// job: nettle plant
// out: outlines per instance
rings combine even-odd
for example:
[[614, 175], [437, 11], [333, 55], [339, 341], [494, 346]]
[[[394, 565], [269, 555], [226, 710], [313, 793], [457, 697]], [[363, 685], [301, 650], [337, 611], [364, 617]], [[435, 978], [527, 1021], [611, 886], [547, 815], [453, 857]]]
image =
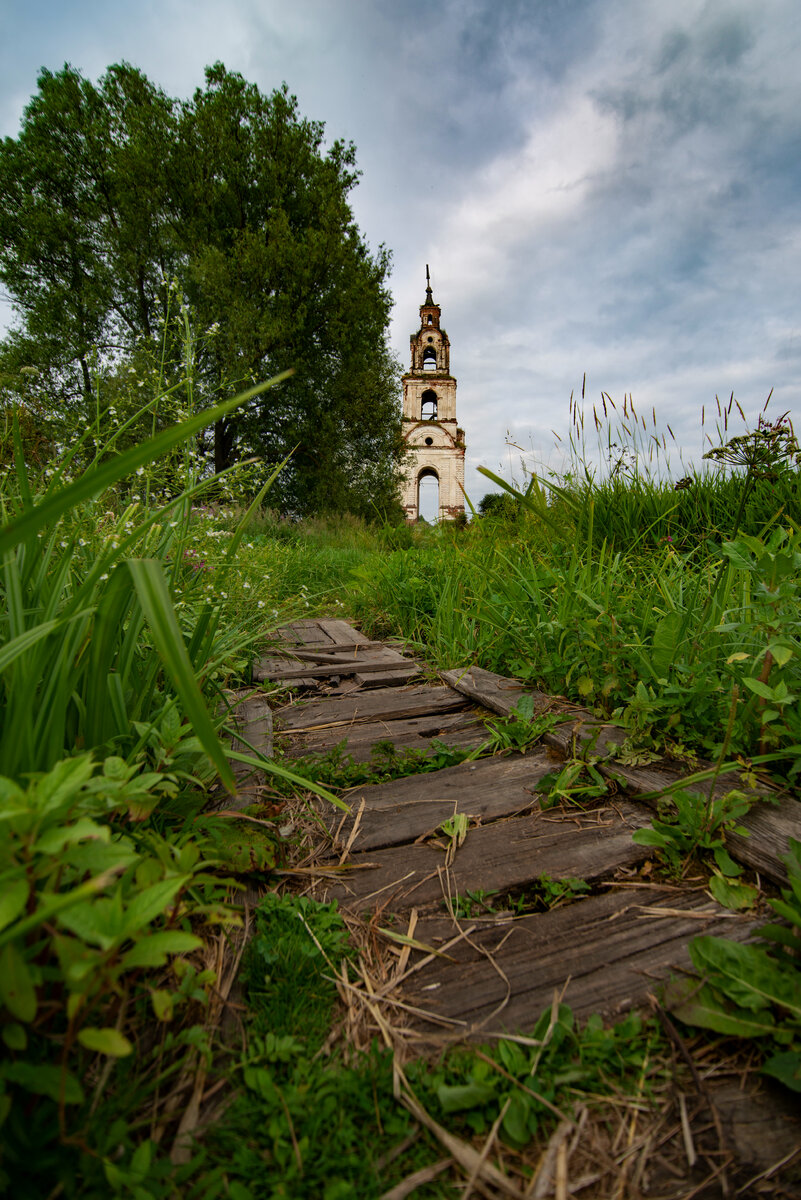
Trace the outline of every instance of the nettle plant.
[[[161, 987], [142, 988], [143, 971], [164, 967], [170, 956], [190, 954], [204, 944], [190, 929], [189, 916], [215, 921], [234, 919], [223, 903], [227, 882], [207, 873], [215, 864], [202, 859], [200, 847], [188, 837], [169, 840], [152, 830], [136, 828], [143, 813], [177, 789], [173, 777], [142, 771], [113, 756], [98, 765], [90, 753], [63, 760], [25, 786], [0, 777], [0, 997], [3, 1039], [12, 1056], [0, 1066], [0, 1117], [9, 1117], [15, 1093], [47, 1095], [58, 1104], [61, 1129], [65, 1128], [64, 1108], [84, 1102], [84, 1090], [76, 1067], [85, 1066], [92, 1054], [126, 1058], [135, 1048], [124, 1030], [127, 1009], [139, 988], [148, 997], [156, 1020], [170, 1019], [176, 1002], [178, 973], [164, 977]], [[186, 905], [185, 898], [189, 888], [205, 890], [206, 903]], [[211, 972], [201, 982], [207, 984], [214, 978]]]

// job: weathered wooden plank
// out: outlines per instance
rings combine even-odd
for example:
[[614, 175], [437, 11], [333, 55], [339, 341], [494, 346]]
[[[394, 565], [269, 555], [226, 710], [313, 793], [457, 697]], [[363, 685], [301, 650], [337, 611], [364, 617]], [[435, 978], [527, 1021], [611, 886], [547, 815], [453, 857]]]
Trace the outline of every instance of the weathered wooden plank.
[[284, 729], [299, 730], [312, 727], [337, 727], [346, 728], [354, 724], [371, 721], [400, 719], [429, 714], [465, 710], [468, 706], [466, 699], [448, 687], [418, 687], [378, 689], [364, 693], [359, 692], [343, 697], [302, 702], [287, 706], [274, 713]]
[[397, 748], [430, 749], [433, 754], [436, 749], [431, 747], [431, 740], [435, 738], [447, 745], [476, 747], [486, 741], [486, 726], [470, 712], [436, 714], [404, 720], [381, 721], [307, 732], [301, 731], [297, 738], [291, 732], [281, 735], [287, 757], [299, 757], [311, 754], [323, 754], [346, 741], [346, 752], [356, 762], [368, 762], [373, 756], [373, 747], [378, 743], [390, 742]]
[[552, 698], [541, 692], [528, 686], [516, 679], [504, 677], [477, 667], [462, 669], [439, 671], [441, 678], [452, 687], [474, 701], [503, 716], [508, 716], [524, 694], [531, 695], [534, 700], [535, 712], [543, 711], [551, 705]]
[[361, 655], [373, 650], [390, 654], [394, 657], [404, 657], [395, 650], [378, 641], [365, 641], [357, 643], [331, 643], [324, 646], [292, 648], [292, 654], [301, 659], [306, 659], [320, 663], [342, 655]]
[[[692, 937], [708, 933], [745, 941], [759, 926], [760, 921], [726, 912], [701, 892], [659, 891], [645, 893], [624, 891], [593, 897], [550, 911], [475, 931], [470, 944], [462, 941], [448, 951], [453, 961], [440, 958], [410, 977], [403, 991], [403, 1000], [440, 1016], [458, 1017], [470, 1023], [473, 1037], [492, 1030], [531, 1030], [541, 1012], [550, 1006], [555, 989], [560, 992], [567, 985], [563, 999], [581, 1019], [597, 1011], [607, 1018], [617, 1018], [630, 1007], [644, 1001], [650, 991], [674, 970], [690, 966], [687, 944]], [[414, 936], [429, 945], [434, 930], [425, 919], [419, 921]], [[511, 991], [509, 1002], [488, 1024], [482, 1025], [505, 1000], [507, 981]], [[503, 977], [490, 964], [487, 954], [497, 963]], [[652, 909], [663, 910], [663, 915], [648, 915]]]
[[[231, 715], [234, 726], [240, 736], [231, 738], [232, 750], [242, 754], [252, 754], [251, 748], [269, 758], [273, 754], [272, 715], [267, 698], [248, 689], [240, 689], [231, 696]], [[253, 803], [259, 790], [267, 780], [264, 770], [233, 761], [232, 766], [237, 783], [237, 793], [228, 806], [237, 809], [242, 809]]]
[[317, 622], [321, 631], [325, 633], [332, 642], [359, 644], [367, 644], [370, 640], [346, 621], [332, 618], [320, 618]]
[[324, 645], [329, 644], [334, 640], [322, 627], [320, 621], [313, 619], [302, 619], [293, 622], [283, 628], [279, 631], [282, 636], [290, 635], [287, 640], [296, 638], [299, 643], [304, 646]]
[[[606, 777], [616, 780], [632, 796], [639, 797], [646, 793], [663, 791], [676, 785], [682, 774], [669, 764], [659, 762], [647, 767], [622, 765], [614, 757], [615, 749], [621, 746], [627, 737], [624, 730], [599, 720], [585, 710], [576, 709], [571, 712], [572, 719], [543, 735], [544, 743], [566, 756], [591, 749], [592, 754], [603, 760], [596, 765]], [[787, 878], [783, 857], [789, 852], [789, 837], [801, 838], [801, 802], [786, 796], [776, 808], [766, 803], [758, 803], [740, 823], [750, 832], [750, 837], [733, 834], [727, 836], [727, 844], [732, 855], [741, 862], [778, 883], [785, 883]], [[534, 697], [535, 712], [545, 711], [553, 700], [543, 693], [526, 687], [518, 680], [508, 679], [474, 667], [467, 670], [440, 672], [441, 676], [455, 689], [498, 712], [509, 712], [524, 693]], [[738, 772], [729, 772], [716, 780], [717, 792], [743, 787]], [[692, 785], [693, 790], [708, 794], [709, 782]], [[696, 769], [703, 770], [712, 765], [701, 761]], [[647, 800], [648, 804], [656, 808], [656, 800]], [[766, 787], [760, 794], [771, 795]]]
[[[341, 827], [338, 838], [347, 844], [358, 811], [365, 802], [353, 848], [360, 851], [403, 845], [435, 830], [441, 822], [455, 813], [463, 813], [484, 823], [504, 817], [519, 815], [540, 804], [532, 785], [555, 766], [550, 752], [541, 750], [529, 754], [494, 758], [462, 763], [430, 774], [397, 779], [383, 784], [356, 788], [342, 797], [352, 808], [352, 815]], [[341, 825], [341, 814], [322, 809], [323, 819], [332, 831]]]
[[253, 681], [281, 681], [288, 678], [308, 680], [337, 676], [364, 674], [368, 676], [380, 672], [393, 677], [410, 678], [420, 673], [420, 667], [402, 658], [395, 660], [382, 660], [372, 661], [365, 656], [364, 660], [344, 659], [318, 666], [310, 667], [302, 663], [290, 664], [285, 660], [279, 667], [277, 659], [263, 660], [253, 670]]
[[373, 671], [373, 665], [355, 672], [354, 678], [361, 688], [396, 688], [407, 679], [413, 679], [421, 673], [421, 666], [405, 659], [405, 667], [397, 662], [377, 663]]
[[[529, 885], [541, 875], [597, 879], [648, 858], [649, 849], [633, 844], [632, 832], [648, 821], [640, 807], [621, 800], [613, 806], [591, 812], [538, 812], [497, 821], [470, 830], [445, 874], [447, 838], [442, 834], [440, 844], [401, 845], [352, 855], [354, 875], [334, 884], [327, 896], [358, 910], [385, 904], [392, 912], [441, 905], [447, 892], [453, 896], [472, 891], [504, 892]], [[443, 821], [452, 814], [452, 809], [441, 814]]]

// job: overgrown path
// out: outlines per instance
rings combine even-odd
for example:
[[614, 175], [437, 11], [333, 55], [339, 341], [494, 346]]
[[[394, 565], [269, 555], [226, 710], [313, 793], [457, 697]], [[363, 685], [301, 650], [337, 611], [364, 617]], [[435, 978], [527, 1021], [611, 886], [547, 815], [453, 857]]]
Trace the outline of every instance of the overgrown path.
[[[325, 754], [342, 745], [355, 762], [367, 762], [378, 743], [385, 758], [415, 750], [435, 754], [440, 744], [474, 749], [488, 741], [487, 720], [510, 714], [527, 694], [534, 718], [557, 714], [534, 747], [351, 789], [346, 814], [320, 802], [321, 831], [301, 872], [319, 900], [337, 899], [343, 911], [363, 922], [382, 946], [385, 967], [364, 996], [380, 1030], [383, 1011], [394, 1035], [413, 1053], [461, 1040], [486, 1041], [505, 1035], [525, 1035], [558, 995], [583, 1019], [596, 1012], [613, 1021], [633, 1006], [647, 1005], [661, 981], [690, 967], [688, 941], [702, 933], [747, 940], [765, 919], [724, 910], [712, 897], [701, 878], [672, 885], [651, 880], [646, 864], [652, 851], [633, 842], [632, 833], [650, 822], [656, 794], [676, 785], [682, 775], [665, 763], [629, 767], [608, 752], [623, 735], [580, 710], [478, 668], [434, 674], [396, 646], [370, 640], [344, 621], [320, 619], [288, 625], [254, 673], [255, 680], [291, 686], [292, 699], [274, 712], [276, 739], [289, 759]], [[733, 856], [777, 885], [786, 881], [781, 856], [801, 826], [801, 803], [785, 798], [777, 805], [758, 804], [744, 821], [753, 836], [731, 836], [727, 844]], [[775, 1161], [801, 1138], [801, 1122], [788, 1123], [774, 1105], [761, 1108], [732, 1087], [715, 1102], [728, 1113], [728, 1128], [749, 1127], [759, 1161]], [[610, 786], [581, 804], [546, 804], [547, 778], [584, 758]]]

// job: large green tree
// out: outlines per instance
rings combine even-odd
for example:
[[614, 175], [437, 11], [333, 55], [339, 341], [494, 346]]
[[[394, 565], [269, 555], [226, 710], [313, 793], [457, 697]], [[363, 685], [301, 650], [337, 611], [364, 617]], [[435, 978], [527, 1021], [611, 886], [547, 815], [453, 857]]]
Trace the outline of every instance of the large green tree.
[[354, 220], [348, 197], [357, 180], [354, 146], [338, 140], [324, 147], [324, 125], [302, 118], [286, 86], [268, 95], [219, 64], [207, 69], [205, 86], [186, 102], [170, 98], [133, 67], [125, 64], [111, 66], [96, 85], [68, 66], [58, 73], [42, 71], [18, 138], [0, 144], [0, 275], [20, 320], [0, 351], [0, 367], [7, 384], [23, 366], [28, 391], [35, 368], [39, 400], [76, 423], [85, 418], [97, 370], [113, 373], [144, 354], [178, 356], [164, 330], [175, 279], [197, 332], [215, 328], [216, 336], [197, 340], [197, 396], [205, 403], [292, 366], [294, 377], [217, 427], [208, 443], [209, 461], [219, 470], [253, 451], [272, 462], [298, 447], [279, 485], [284, 505], [297, 511], [388, 509], [394, 501], [400, 452], [397, 366], [387, 348], [389, 253], [370, 253]]

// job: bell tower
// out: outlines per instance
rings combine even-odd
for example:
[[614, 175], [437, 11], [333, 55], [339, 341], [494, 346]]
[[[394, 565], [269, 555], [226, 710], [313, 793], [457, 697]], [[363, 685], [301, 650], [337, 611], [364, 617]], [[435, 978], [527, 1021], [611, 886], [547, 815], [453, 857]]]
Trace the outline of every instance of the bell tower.
[[418, 521], [420, 480], [433, 476], [438, 481], [439, 497], [438, 520], [453, 520], [464, 514], [464, 462], [465, 452], [464, 431], [456, 425], [456, 380], [450, 373], [450, 342], [440, 323], [441, 309], [433, 300], [428, 264], [426, 266], [426, 298], [420, 309], [420, 330], [410, 336], [411, 370], [403, 376], [403, 410], [402, 433], [408, 449], [406, 457], [407, 475], [403, 485], [401, 501], [409, 522]]

